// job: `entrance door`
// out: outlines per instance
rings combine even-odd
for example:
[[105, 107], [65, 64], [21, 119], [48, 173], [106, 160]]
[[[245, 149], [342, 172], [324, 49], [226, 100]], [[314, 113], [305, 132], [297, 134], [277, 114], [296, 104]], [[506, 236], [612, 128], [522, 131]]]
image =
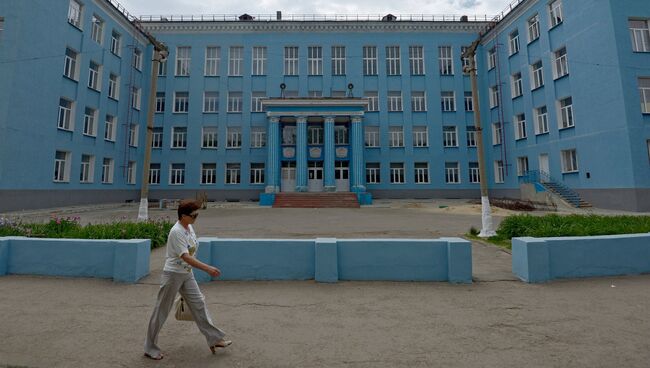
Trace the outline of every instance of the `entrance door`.
[[323, 161], [310, 161], [308, 164], [308, 192], [323, 192]]
[[548, 154], [540, 154], [539, 157], [540, 182], [546, 182], [547, 180], [546, 178], [550, 175], [549, 162]]
[[349, 161], [335, 161], [335, 168], [336, 192], [350, 192], [349, 177]]
[[281, 190], [281, 192], [294, 192], [296, 185], [296, 162], [283, 162], [282, 165]]

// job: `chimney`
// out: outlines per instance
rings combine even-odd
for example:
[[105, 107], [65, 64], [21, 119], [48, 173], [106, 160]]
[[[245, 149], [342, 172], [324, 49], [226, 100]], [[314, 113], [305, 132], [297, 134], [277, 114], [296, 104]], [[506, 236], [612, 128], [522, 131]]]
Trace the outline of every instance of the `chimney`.
[[281, 11], [277, 11], [276, 14], [276, 20], [282, 20], [282, 13]]
[[468, 16], [466, 15], [462, 15], [460, 18], [460, 22], [468, 22]]

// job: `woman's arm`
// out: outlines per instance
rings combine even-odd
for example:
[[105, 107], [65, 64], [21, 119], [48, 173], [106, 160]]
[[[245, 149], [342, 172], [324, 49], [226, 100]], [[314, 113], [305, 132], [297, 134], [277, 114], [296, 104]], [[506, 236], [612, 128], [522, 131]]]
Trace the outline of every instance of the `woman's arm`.
[[186, 254], [181, 255], [181, 259], [191, 266], [199, 269], [204, 271], [214, 278], [220, 276], [221, 272], [217, 267], [211, 266], [200, 261], [188, 253], [184, 253]]

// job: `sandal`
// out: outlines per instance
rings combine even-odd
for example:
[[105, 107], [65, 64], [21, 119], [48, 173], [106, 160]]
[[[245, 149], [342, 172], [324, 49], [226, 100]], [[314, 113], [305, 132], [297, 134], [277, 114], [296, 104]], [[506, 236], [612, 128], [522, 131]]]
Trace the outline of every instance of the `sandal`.
[[164, 356], [162, 353], [158, 356], [153, 356], [148, 353], [147, 354], [145, 351], [144, 356], [153, 360], [162, 360]]
[[227, 340], [221, 339], [223, 340], [219, 340], [215, 345], [209, 347], [213, 355], [214, 353], [215, 355], [217, 347], [218, 348], [225, 348], [231, 345], [232, 343], [232, 341], [231, 340]]

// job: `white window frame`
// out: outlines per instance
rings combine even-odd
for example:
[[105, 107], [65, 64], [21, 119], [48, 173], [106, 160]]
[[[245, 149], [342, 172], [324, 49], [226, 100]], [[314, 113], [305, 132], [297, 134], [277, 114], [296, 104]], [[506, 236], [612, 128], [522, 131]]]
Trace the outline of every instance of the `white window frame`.
[[461, 183], [460, 176], [460, 170], [459, 163], [457, 162], [445, 162], [445, 183], [448, 184], [459, 184]]
[[131, 107], [137, 110], [141, 110], [141, 88], [137, 87], [133, 86], [135, 87], [132, 87], [131, 100]]
[[218, 113], [219, 109], [219, 92], [215, 91], [204, 91], [203, 100], [203, 113]]
[[562, 172], [563, 174], [570, 173], [579, 172], [578, 164], [577, 153], [576, 149], [568, 149], [566, 150], [561, 150], [561, 154]]
[[459, 146], [458, 141], [458, 130], [457, 126], [443, 126], [443, 147], [448, 148], [458, 147]]
[[169, 167], [170, 167], [169, 185], [185, 185], [185, 163], [170, 163]]
[[152, 185], [158, 185], [160, 184], [161, 172], [161, 167], [160, 163], [151, 163], [149, 169], [149, 184]]
[[490, 87], [489, 101], [490, 109], [495, 108], [499, 106], [499, 92], [498, 85], [497, 85]]
[[400, 50], [400, 46], [386, 46], [386, 67], [387, 75], [401, 75], [401, 65]]
[[296, 46], [284, 46], [284, 75], [289, 76], [295, 76], [299, 75], [299, 48]]
[[240, 127], [227, 127], [227, 130], [226, 139], [227, 137], [226, 146], [227, 149], [242, 149], [242, 131]]
[[88, 87], [96, 91], [101, 91], [101, 76], [102, 66], [94, 61], [90, 61], [89, 70]]
[[[84, 120], [83, 135], [89, 136], [96, 137], [97, 131], [98, 110], [90, 107], [86, 107], [84, 114]], [[91, 114], [87, 114], [90, 110]]]
[[415, 184], [430, 184], [429, 166], [428, 162], [414, 162], [414, 180]]
[[218, 149], [218, 126], [206, 126], [202, 127], [202, 131], [201, 148], [204, 149]]
[[189, 113], [189, 92], [183, 91], [174, 91], [174, 102], [173, 113]]
[[69, 4], [68, 15], [68, 22], [77, 28], [81, 29], [81, 25], [83, 7], [81, 3], [76, 0], [70, 0]]
[[531, 85], [531, 90], [535, 90], [544, 86], [543, 68], [543, 64], [541, 60], [539, 60], [530, 65]]
[[518, 114], [514, 116], [513, 120], [515, 123], [515, 140], [527, 139], [526, 123], [526, 119], [525, 114], [521, 113], [523, 114]]
[[477, 147], [477, 133], [474, 126], [467, 126], [466, 129], [466, 140], [467, 146], [468, 148], [473, 147]]
[[265, 184], [265, 164], [263, 163], [250, 163], [250, 184]]
[[349, 130], [347, 126], [343, 125], [335, 124], [334, 129], [334, 140], [336, 145], [345, 145], [349, 144]]
[[229, 63], [228, 76], [242, 76], [243, 64], [243, 46], [231, 46], [229, 49]]
[[366, 176], [366, 184], [381, 184], [381, 164], [378, 162], [366, 162], [365, 168]]
[[331, 54], [332, 70], [332, 75], [346, 75], [346, 46], [332, 46], [331, 48], [332, 56]]
[[323, 59], [322, 46], [308, 46], [308, 74], [313, 76], [318, 75], [323, 75]]
[[268, 52], [266, 46], [254, 46], [252, 49], [252, 60], [251, 67], [252, 69], [251, 74], [255, 76], [261, 76], [266, 75], [267, 56]]
[[633, 52], [650, 52], [650, 20], [645, 19], [641, 20], [637, 19], [630, 19], [628, 22], [628, 26], [630, 30], [632, 45]]
[[251, 112], [264, 112], [264, 109], [262, 104], [262, 100], [266, 98], [267, 98], [266, 93], [265, 91], [254, 91], [252, 92], [251, 93]]
[[378, 75], [378, 67], [377, 46], [363, 46], [363, 75], [368, 76], [374, 75]]
[[111, 39], [110, 52], [119, 57], [121, 54], [121, 34], [120, 34], [115, 31], [113, 31], [111, 35]]
[[424, 91], [412, 91], [411, 94], [411, 107], [413, 112], [426, 112], [427, 110], [426, 99], [426, 92]]
[[488, 51], [488, 70], [491, 70], [495, 68], [496, 67], [497, 59], [497, 54], [496, 46], [495, 46]]
[[187, 149], [187, 139], [188, 131], [187, 127], [181, 127], [177, 126], [172, 128], [170, 147], [172, 149]]
[[100, 45], [104, 44], [103, 43], [103, 38], [104, 22], [102, 18], [95, 14], [94, 13], [91, 19], [91, 39]]
[[378, 92], [376, 91], [365, 91], [364, 94], [365, 96], [368, 100], [367, 112], [375, 112], [379, 111], [379, 101]]
[[503, 143], [502, 136], [503, 132], [502, 129], [502, 125], [500, 122], [496, 122], [491, 124], [492, 126], [492, 137], [493, 145], [499, 145]]
[[530, 43], [538, 39], [539, 39], [540, 35], [539, 14], [535, 14], [527, 20], [528, 34], [528, 43]]
[[465, 91], [464, 94], [464, 103], [465, 111], [469, 112], [474, 111], [473, 94], [471, 91]]
[[379, 126], [366, 126], [364, 129], [364, 146], [367, 148], [376, 148], [380, 147], [380, 130]]
[[152, 134], [152, 139], [151, 148], [154, 149], [161, 149], [163, 145], [163, 128], [161, 127], [154, 127]]
[[226, 171], [224, 180], [226, 185], [241, 184], [241, 163], [227, 163], [225, 170]]
[[550, 29], [562, 23], [563, 22], [562, 5], [561, 0], [555, 0], [550, 2], [548, 6], [549, 13]]
[[400, 148], [404, 147], [404, 130], [402, 126], [390, 126], [389, 129], [389, 147], [392, 148]]
[[494, 163], [494, 182], [497, 183], [504, 183], [505, 179], [504, 170], [503, 160], [495, 160]]
[[114, 142], [116, 141], [117, 129], [117, 117], [112, 115], [107, 114], [105, 119], [104, 130], [104, 139], [105, 141]]
[[404, 163], [402, 162], [391, 162], [390, 165], [390, 184], [404, 184], [405, 182], [405, 174]]
[[72, 80], [78, 81], [79, 57], [79, 53], [71, 48], [66, 48], [64, 60], [64, 68], [63, 75]]
[[80, 173], [80, 183], [94, 183], [94, 176], [95, 156], [86, 154], [81, 154]]
[[191, 46], [177, 46], [176, 49], [175, 75], [175, 76], [179, 77], [190, 76], [191, 54]]
[[564, 46], [557, 50], [553, 53], [554, 57], [553, 69], [554, 75], [554, 79], [558, 79], [569, 74], [569, 69], [568, 64], [566, 47]]
[[142, 63], [143, 57], [143, 53], [141, 52], [143, 51], [138, 48], [134, 48], [133, 53], [132, 66], [139, 71], [143, 70], [142, 69], [143, 61]]
[[388, 91], [387, 102], [388, 100], [388, 111], [391, 112], [398, 112], [403, 111], [402, 96], [402, 92], [400, 91]]
[[523, 95], [523, 85], [522, 76], [521, 72], [518, 72], [512, 75], [511, 76], [511, 90], [512, 94], [511, 96], [513, 99], [519, 97]]
[[66, 183], [70, 181], [70, 173], [71, 157], [71, 153], [66, 151], [55, 151], [55, 159], [53, 181], [55, 182], [62, 183]]
[[250, 142], [251, 148], [261, 148], [266, 147], [267, 133], [266, 129], [263, 127], [252, 127], [251, 130], [251, 137]]
[[136, 161], [129, 161], [127, 167], [127, 177], [126, 184], [132, 185], [136, 184], [137, 166], [137, 165]]
[[322, 125], [309, 125], [307, 128], [307, 144], [310, 145], [322, 145], [324, 141], [324, 130]]
[[206, 46], [205, 51], [204, 74], [205, 77], [219, 76], [219, 67], [221, 59], [221, 48], [218, 46]]
[[528, 158], [527, 156], [520, 156], [522, 157], [517, 157], [517, 176], [520, 177], [526, 175], [526, 172], [529, 171]]
[[650, 114], [650, 77], [640, 77], [638, 79], [640, 99], [641, 106], [641, 110], [643, 114]]
[[138, 146], [139, 126], [136, 124], [130, 124], [129, 128], [128, 145], [131, 147], [136, 147]]
[[509, 55], [511, 56], [516, 54], [520, 51], [519, 34], [518, 29], [513, 30], [509, 35]]
[[453, 50], [451, 46], [439, 46], [438, 51], [439, 49], [439, 59], [440, 75], [454, 75], [453, 54]]
[[75, 102], [69, 99], [61, 97], [60, 100], [58, 113], [57, 126], [58, 129], [68, 131], [74, 131], [75, 113]]
[[113, 183], [114, 175], [114, 159], [110, 158], [103, 158], [102, 165], [102, 175], [101, 180], [102, 184], [111, 184]]
[[216, 173], [217, 171], [217, 167], [216, 163], [201, 163], [201, 170], [200, 185], [214, 185], [217, 181], [217, 177]]
[[110, 74], [109, 76], [108, 97], [115, 100], [119, 100], [120, 81], [120, 77], [119, 76], [114, 74]]
[[469, 183], [474, 184], [480, 183], [480, 173], [479, 166], [478, 162], [470, 162], [468, 163], [469, 179]]
[[158, 113], [163, 113], [165, 110], [165, 103], [166, 95], [164, 91], [160, 91], [162, 92], [156, 92], [155, 103], [155, 112]]
[[428, 133], [428, 127], [426, 126], [414, 126], [412, 130], [413, 138], [413, 147], [420, 148], [429, 146]]
[[228, 100], [227, 111], [229, 113], [240, 113], [242, 112], [243, 104], [243, 96], [242, 92], [236, 91], [229, 91], [228, 93], [228, 97], [227, 102]]
[[[424, 47], [419, 45], [414, 46], [409, 46], [409, 57], [410, 71], [411, 75], [425, 75]], [[453, 73], [453, 66], [452, 68], [452, 75]]]
[[456, 111], [455, 96], [455, 92], [453, 91], [441, 91], [441, 108], [443, 112], [452, 112]]
[[548, 110], [546, 106], [541, 106], [534, 109], [535, 123], [535, 134], [538, 135], [545, 134], [549, 132], [548, 114]]
[[570, 96], [558, 100], [557, 105], [560, 118], [558, 122], [558, 129], [564, 129], [571, 128], [575, 126], [575, 122], [572, 103], [572, 97]]

